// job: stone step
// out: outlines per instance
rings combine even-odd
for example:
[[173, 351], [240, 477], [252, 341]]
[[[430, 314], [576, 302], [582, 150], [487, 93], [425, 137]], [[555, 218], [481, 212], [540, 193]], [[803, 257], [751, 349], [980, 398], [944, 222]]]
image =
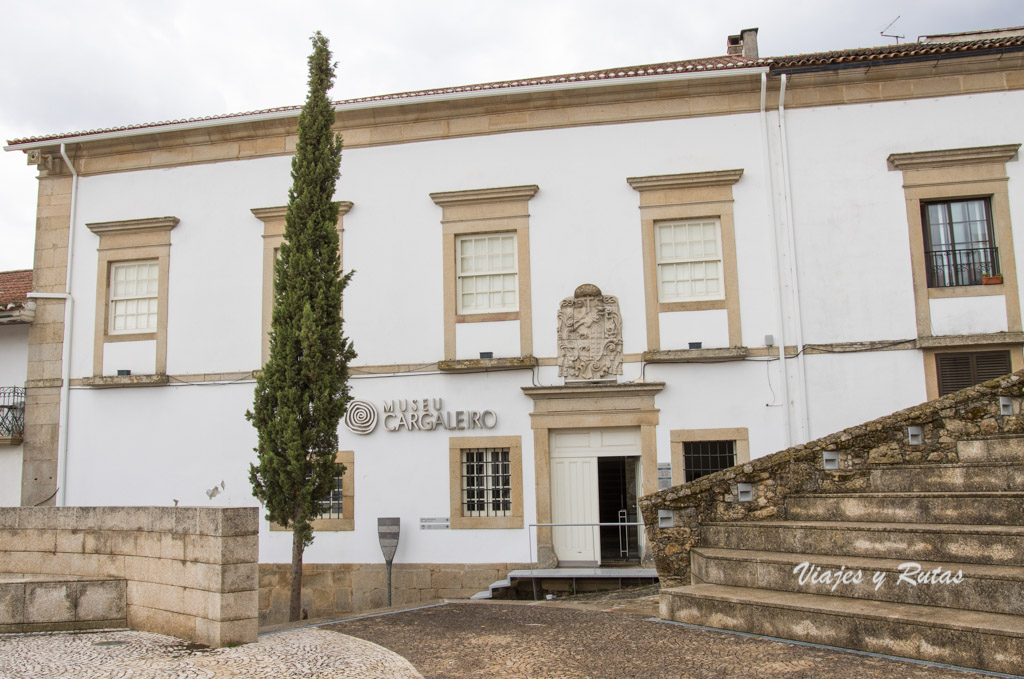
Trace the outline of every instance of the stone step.
[[[691, 550], [691, 575], [693, 584], [714, 584], [905, 603], [1018, 615], [1024, 614], [1024, 569], [1014, 566], [919, 562], [920, 573], [930, 573], [939, 567], [950, 572], [949, 578], [961, 571], [964, 579], [957, 584], [920, 582], [910, 568], [901, 570], [902, 560], [805, 554], [791, 554], [761, 551], [722, 549], [700, 547]], [[861, 582], [841, 582], [838, 573], [861, 573]], [[809, 565], [805, 571], [808, 576], [815, 572], [817, 577], [807, 577], [801, 585], [801, 576], [793, 570], [806, 561]], [[832, 571], [837, 577], [826, 579], [821, 577], [823, 571]], [[876, 573], [884, 574], [877, 587], [874, 578]], [[821, 570], [811, 571], [810, 566], [816, 566]], [[902, 574], [911, 581], [899, 579]]]
[[897, 559], [901, 561], [924, 561], [1005, 565], [1024, 565], [1024, 526], [988, 526], [984, 525], [811, 521], [737, 521], [705, 524], [701, 529], [701, 546], [734, 549], [781, 552], [854, 556]]
[[840, 521], [844, 520], [913, 523], [987, 524], [998, 525], [1024, 525], [1024, 491], [998, 491], [994, 492], [922, 492], [824, 494], [814, 495], [794, 494], [786, 498], [786, 515], [789, 520]]
[[1010, 437], [997, 437], [989, 439], [957, 442], [957, 450], [961, 463], [994, 462], [1024, 462], [1024, 439], [1016, 436]]
[[662, 590], [660, 617], [675, 621], [898, 656], [1004, 673], [1019, 673], [1024, 665], [1024, 617], [1019, 616], [917, 605], [716, 585], [692, 585]]
[[1024, 491], [1024, 464], [1013, 462], [990, 462], [986, 463], [959, 464], [909, 465], [872, 469], [870, 474], [871, 488], [873, 492], [914, 492], [924, 489], [934, 492], [953, 491]]

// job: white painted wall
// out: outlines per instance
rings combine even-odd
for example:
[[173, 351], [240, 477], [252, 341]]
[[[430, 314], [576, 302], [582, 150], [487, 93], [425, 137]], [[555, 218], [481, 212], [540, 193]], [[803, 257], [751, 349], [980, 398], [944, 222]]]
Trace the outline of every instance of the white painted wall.
[[[357, 271], [345, 296], [346, 329], [359, 353], [357, 364], [430, 364], [443, 357], [441, 209], [428, 198], [431, 192], [527, 184], [541, 187], [529, 204], [534, 355], [556, 357], [557, 306], [582, 283], [593, 283], [620, 300], [625, 353], [638, 354], [647, 348], [638, 194], [626, 183], [626, 177], [743, 168], [743, 176], [733, 189], [743, 345], [760, 346], [766, 333], [779, 340], [765, 177], [758, 115], [736, 115], [505, 134], [346, 150], [337, 198], [355, 203], [344, 219], [343, 266]], [[787, 118], [804, 341], [812, 343], [907, 339], [916, 336], [905, 202], [900, 173], [885, 170], [889, 153], [1015, 142], [1024, 136], [1019, 118], [1024, 92], [880, 104], [791, 110]], [[73, 287], [76, 296], [72, 376], [92, 374], [98, 239], [83, 226], [89, 222], [172, 215], [182, 220], [171, 233], [167, 372], [181, 374], [245, 371], [259, 367], [262, 295], [262, 224], [249, 210], [284, 204], [289, 181], [289, 158], [272, 158], [85, 177], [80, 183]], [[252, 505], [247, 476], [257, 435], [242, 415], [251, 404], [253, 384], [247, 383], [104, 390], [72, 388], [68, 477], [68, 504]], [[404, 523], [398, 561], [437, 562], [526, 561], [527, 530], [419, 531], [418, 518], [449, 515], [448, 431], [377, 432], [361, 438], [342, 428], [341, 449], [355, 450], [355, 532], [322, 533], [305, 555], [308, 562], [379, 562], [375, 518], [398, 515]], [[624, 364], [621, 380], [666, 381], [659, 396], [658, 459], [668, 462], [670, 430], [748, 427], [753, 458], [787, 447], [788, 443], [780, 361], [760, 356], [746, 361], [703, 364]], [[816, 437], [924, 400], [923, 360], [914, 350], [805, 357], [810, 433]], [[531, 401], [520, 387], [561, 384], [554, 366], [535, 371], [359, 377], [353, 380], [353, 396], [375, 402], [404, 398], [443, 398], [447, 409], [494, 409], [500, 420], [490, 434], [522, 436], [525, 524], [536, 521]], [[696, 340], [708, 347], [729, 345], [723, 310], [661, 314], [662, 349], [679, 349]], [[518, 322], [458, 324], [456, 332], [459, 357], [519, 355]], [[933, 307], [935, 321], [954, 334], [991, 326], [996, 297]], [[290, 534], [269, 531], [263, 523], [260, 560], [280, 562], [290, 559]], [[1014, 221], [1024, 225], [1020, 162], [1008, 164]], [[942, 123], [950, 118], [973, 121], [969, 126]], [[130, 351], [112, 343], [106, 352]]]
[[155, 367], [156, 340], [145, 340], [104, 343], [103, 348], [103, 375], [117, 375], [119, 370], [130, 370], [132, 374], [154, 374]]
[[[24, 387], [27, 375], [29, 325], [25, 324], [0, 325], [0, 387]], [[21, 492], [22, 457], [23, 445], [15, 446], [0, 446], [0, 506], [16, 506], [20, 504]]]
[[1007, 331], [1006, 305], [1005, 296], [1001, 295], [929, 299], [932, 331], [932, 335], [949, 335], [971, 333], [990, 333]]
[[690, 342], [702, 342], [702, 348], [721, 348], [730, 346], [729, 340], [727, 312], [722, 310], [666, 312], [659, 314], [660, 340], [662, 349], [687, 349]]

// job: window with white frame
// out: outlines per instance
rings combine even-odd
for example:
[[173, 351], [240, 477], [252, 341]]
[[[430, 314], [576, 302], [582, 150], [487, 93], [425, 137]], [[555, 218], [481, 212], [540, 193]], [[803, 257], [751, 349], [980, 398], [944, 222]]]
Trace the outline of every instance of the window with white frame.
[[510, 448], [472, 448], [462, 450], [462, 495], [463, 517], [501, 517], [510, 515], [512, 508], [512, 482]]
[[676, 302], [724, 298], [720, 222], [716, 219], [683, 220], [655, 223], [655, 240], [657, 263], [659, 302]]
[[159, 273], [159, 265], [157, 260], [112, 263], [110, 270], [109, 334], [122, 334], [156, 332], [157, 328]]
[[463, 235], [456, 239], [457, 308], [460, 314], [518, 311], [518, 296], [516, 238], [515, 233]]

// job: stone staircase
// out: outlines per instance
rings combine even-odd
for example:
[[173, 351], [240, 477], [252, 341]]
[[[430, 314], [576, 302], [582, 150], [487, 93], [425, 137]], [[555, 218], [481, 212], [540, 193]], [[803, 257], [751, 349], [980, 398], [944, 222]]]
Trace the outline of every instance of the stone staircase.
[[[688, 537], [689, 571], [666, 572], [664, 555], [658, 569], [684, 586], [662, 586], [661, 617], [681, 622], [1013, 674], [1024, 673], [1024, 435], [1003, 433], [1017, 428], [1015, 415], [1000, 419], [1001, 432], [985, 438], [954, 441], [957, 462], [947, 455], [939, 463], [871, 465], [853, 453], [846, 464], [853, 471], [825, 473], [819, 468], [813, 482], [795, 482], [781, 473], [762, 472], [760, 481], [782, 491], [768, 512], [765, 503], [732, 519], [739, 505], [726, 489], [715, 501], [689, 501], [684, 515], [693, 518], [680, 535]], [[646, 512], [669, 506], [677, 510], [687, 494], [684, 487], [656, 502]], [[671, 529], [660, 534], [663, 556], [672, 542]], [[719, 490], [743, 480], [742, 471]], [[695, 491], [710, 493], [711, 483]]]

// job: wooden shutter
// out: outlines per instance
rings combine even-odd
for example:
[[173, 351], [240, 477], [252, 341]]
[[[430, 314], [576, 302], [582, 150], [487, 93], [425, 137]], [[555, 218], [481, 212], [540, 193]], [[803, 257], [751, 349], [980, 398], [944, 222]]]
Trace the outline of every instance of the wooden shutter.
[[1009, 350], [996, 351], [936, 354], [936, 365], [938, 381], [939, 395], [945, 395], [1006, 374], [1011, 371]]

